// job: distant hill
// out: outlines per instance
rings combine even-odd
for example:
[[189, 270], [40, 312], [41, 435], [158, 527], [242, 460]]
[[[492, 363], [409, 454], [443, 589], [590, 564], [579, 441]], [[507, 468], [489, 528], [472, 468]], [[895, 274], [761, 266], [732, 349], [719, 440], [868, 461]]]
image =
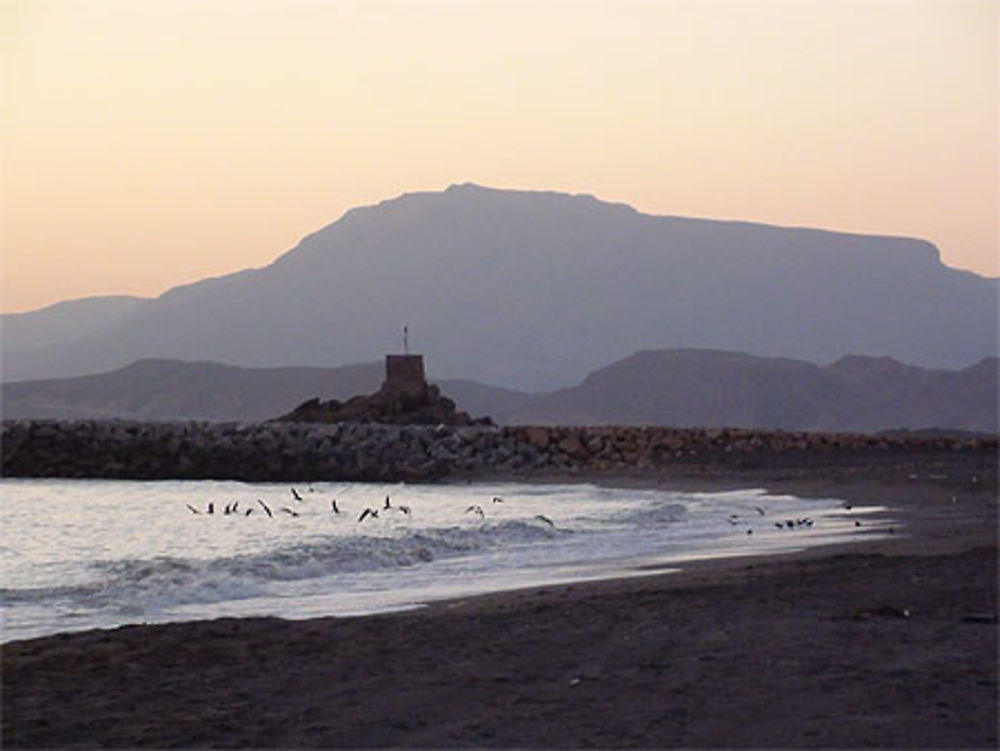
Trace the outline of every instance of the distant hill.
[[738, 427], [798, 430], [873, 432], [896, 428], [919, 429], [933, 428], [988, 432], [998, 431], [998, 359], [991, 357], [960, 371], [929, 370], [903, 364], [893, 359], [849, 356], [827, 366], [789, 359], [763, 358], [737, 353], [688, 349], [669, 351], [642, 351], [591, 374], [579, 385], [543, 395], [506, 419], [515, 423], [569, 424], [664, 425], [679, 427]]
[[[44, 418], [57, 419], [122, 418], [142, 420], [164, 420], [255, 421], [276, 418], [311, 398], [346, 400], [353, 395], [374, 393], [384, 380], [384, 364], [378, 361], [333, 368], [302, 367], [251, 369], [210, 362], [189, 362], [148, 359], [108, 373], [70, 378], [15, 382], [2, 385], [2, 410], [4, 418]], [[475, 417], [485, 414], [484, 409], [498, 408], [512, 410], [521, 407], [531, 396], [459, 380], [440, 383], [446, 395]]]
[[[995, 357], [958, 371], [929, 370], [903, 364], [889, 358], [850, 356], [826, 366], [788, 359], [763, 358], [737, 353], [700, 350], [642, 351], [592, 373], [577, 386], [537, 395], [492, 387], [466, 380], [436, 379], [443, 393], [474, 417], [489, 416], [501, 424], [581, 424], [652, 425], [872, 432], [897, 429], [931, 429], [998, 432], [998, 361]], [[277, 417], [313, 397], [342, 400], [377, 390], [384, 376], [382, 363], [368, 363], [338, 368], [293, 368], [249, 369], [211, 363], [146, 360], [106, 374], [72, 378], [9, 383], [2, 386], [2, 406], [4, 417], [181, 419], [253, 421]]]
[[146, 357], [221, 362], [249, 367], [338, 366], [375, 360], [397, 347], [403, 324], [439, 378], [461, 378], [520, 391], [539, 392], [579, 382], [590, 372], [639, 350], [701, 347], [828, 363], [847, 354], [888, 356], [923, 367], [960, 368], [997, 353], [998, 281], [944, 266], [935, 247], [921, 240], [650, 215], [585, 196], [456, 185], [442, 192], [416, 193], [351, 211], [266, 266], [178, 287], [66, 342], [66, 334], [3, 337], [4, 381], [105, 372]]
[[39, 310], [21, 313], [5, 314], [0, 317], [0, 334], [4, 352], [27, 352], [41, 348], [63, 344], [90, 336], [117, 323], [136, 311], [148, 299], [134, 296], [96, 296], [58, 303]]

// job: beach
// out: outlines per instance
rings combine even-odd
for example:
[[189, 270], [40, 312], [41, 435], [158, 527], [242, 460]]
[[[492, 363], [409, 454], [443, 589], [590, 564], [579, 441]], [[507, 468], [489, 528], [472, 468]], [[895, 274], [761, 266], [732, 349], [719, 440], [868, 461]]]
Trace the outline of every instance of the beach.
[[997, 744], [997, 457], [970, 465], [959, 455], [924, 472], [911, 465], [826, 466], [693, 477], [666, 472], [617, 480], [670, 487], [767, 487], [771, 492], [835, 496], [860, 505], [887, 505], [899, 526], [885, 538], [772, 557], [701, 561], [676, 573], [484, 595], [389, 615], [305, 620], [231, 619], [81, 632], [8, 643], [3, 648], [3, 747], [138, 747], [361, 748], [365, 747], [676, 748], [994, 748]]

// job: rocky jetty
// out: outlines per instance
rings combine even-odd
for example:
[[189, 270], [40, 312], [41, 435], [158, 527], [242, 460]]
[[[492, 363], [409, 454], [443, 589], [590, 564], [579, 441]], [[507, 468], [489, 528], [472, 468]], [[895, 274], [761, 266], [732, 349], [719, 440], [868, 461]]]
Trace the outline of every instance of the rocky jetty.
[[3, 477], [69, 477], [155, 479], [176, 478], [263, 481], [431, 481], [449, 479], [504, 477], [526, 479], [580, 475], [593, 477], [662, 472], [696, 476], [723, 476], [735, 471], [772, 470], [809, 471], [818, 467], [893, 464], [903, 472], [928, 473], [943, 456], [971, 453], [995, 464], [997, 436], [939, 436], [902, 433], [891, 435], [774, 432], [734, 429], [677, 429], [654, 427], [518, 427], [277, 422], [253, 423], [82, 421], [36, 421], [6, 420], [1, 429]]

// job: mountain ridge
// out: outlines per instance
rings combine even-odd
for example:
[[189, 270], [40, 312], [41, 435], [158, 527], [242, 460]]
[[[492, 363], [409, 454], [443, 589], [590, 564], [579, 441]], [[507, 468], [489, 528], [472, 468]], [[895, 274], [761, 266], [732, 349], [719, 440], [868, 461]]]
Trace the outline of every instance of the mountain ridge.
[[257, 367], [288, 365], [334, 366], [374, 359], [395, 347], [403, 324], [442, 374], [530, 392], [576, 382], [594, 369], [644, 348], [706, 347], [829, 362], [844, 354], [889, 355], [927, 367], [958, 367], [996, 353], [996, 282], [942, 265], [937, 248], [921, 240], [759, 224], [643, 214], [630, 206], [551, 191], [511, 191], [463, 184], [438, 192], [411, 193], [345, 212], [336, 222], [308, 235], [270, 264], [176, 287], [90, 337], [28, 351], [5, 348], [4, 380], [106, 371], [140, 358], [203, 359]]
[[[761, 358], [741, 353], [690, 349], [642, 351], [592, 372], [577, 385], [533, 395], [465, 380], [431, 379], [461, 409], [475, 417], [490, 416], [500, 424], [665, 425], [672, 427], [732, 427], [839, 432], [937, 429], [997, 433], [999, 359], [991, 357], [958, 371], [924, 369], [887, 358], [850, 356], [826, 366], [787, 358]], [[374, 393], [384, 376], [383, 364], [372, 362], [334, 368], [284, 368], [252, 369], [215, 363], [144, 360], [102, 375], [9, 383], [2, 386], [4, 417], [72, 419], [94, 417], [158, 420], [256, 421], [274, 418], [313, 398], [345, 400], [356, 395]]]

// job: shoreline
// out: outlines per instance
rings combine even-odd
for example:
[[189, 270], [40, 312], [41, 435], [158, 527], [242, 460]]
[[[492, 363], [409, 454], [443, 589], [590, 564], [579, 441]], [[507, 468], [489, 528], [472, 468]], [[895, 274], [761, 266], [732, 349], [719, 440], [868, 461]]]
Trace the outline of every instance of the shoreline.
[[745, 487], [888, 506], [906, 529], [888, 537], [785, 554], [697, 561], [672, 573], [516, 590], [435, 602], [415, 610], [372, 616], [302, 620], [228, 619], [78, 632], [3, 644], [3, 747], [450, 747], [898, 747], [992, 748], [997, 745], [997, 475], [956, 456], [943, 473], [937, 467], [914, 474], [910, 465], [789, 471], [724, 472], [720, 477], [694, 477], [666, 472], [618, 475], [554, 474], [550, 480], [711, 490]]

